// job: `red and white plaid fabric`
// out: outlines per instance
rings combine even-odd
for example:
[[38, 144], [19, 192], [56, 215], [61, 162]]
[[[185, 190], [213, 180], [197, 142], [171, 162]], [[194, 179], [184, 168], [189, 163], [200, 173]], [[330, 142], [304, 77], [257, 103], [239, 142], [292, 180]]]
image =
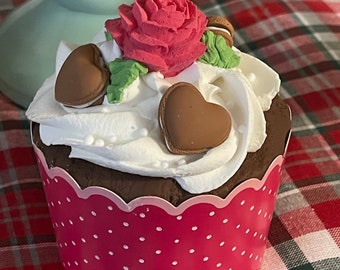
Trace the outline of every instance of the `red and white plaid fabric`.
[[[226, 15], [236, 28], [235, 45], [241, 50], [252, 54], [266, 62], [280, 74], [282, 81], [281, 95], [290, 106], [293, 114], [293, 131], [287, 154], [284, 172], [269, 236], [262, 270], [281, 270], [285, 269], [304, 270], [316, 269], [325, 270], [340, 269], [340, 97], [340, 0], [280, 0], [223, 1], [217, 0], [195, 0], [208, 15]], [[38, 170], [36, 166], [29, 135], [29, 123], [24, 114], [25, 110], [17, 106], [0, 93], [0, 269], [61, 269], [54, 236]], [[13, 8], [26, 1], [0, 0], [0, 22]]]

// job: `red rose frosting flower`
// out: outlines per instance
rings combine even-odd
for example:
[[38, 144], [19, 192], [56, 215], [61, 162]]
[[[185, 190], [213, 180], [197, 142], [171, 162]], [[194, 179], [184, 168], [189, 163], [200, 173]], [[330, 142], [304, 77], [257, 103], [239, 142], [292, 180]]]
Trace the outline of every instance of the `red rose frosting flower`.
[[119, 12], [120, 18], [107, 20], [105, 26], [108, 32], [111, 33], [123, 52], [124, 57], [132, 59], [141, 62], [148, 67], [150, 71], [160, 71], [165, 77], [174, 76], [189, 66], [206, 51], [206, 46], [201, 42], [201, 38], [206, 27], [207, 21], [206, 16], [191, 1], [185, 0], [137, 0], [130, 6], [122, 4], [119, 8]]

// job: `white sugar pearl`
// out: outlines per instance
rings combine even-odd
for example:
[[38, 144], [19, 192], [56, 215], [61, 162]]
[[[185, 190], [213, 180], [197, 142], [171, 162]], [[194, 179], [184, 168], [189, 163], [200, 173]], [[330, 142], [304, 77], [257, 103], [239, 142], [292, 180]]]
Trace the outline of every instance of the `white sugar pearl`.
[[215, 214], [214, 210], [213, 212], [212, 210], [209, 214], [209, 216], [214, 216]]
[[238, 127], [238, 131], [242, 134], [244, 134], [245, 133], [247, 129], [245, 125], [241, 125]]
[[139, 263], [143, 264], [145, 262], [144, 259], [139, 259], [139, 261], [138, 259]]
[[244, 205], [245, 204], [245, 200], [242, 200], [240, 204], [240, 205]]
[[192, 229], [192, 231], [195, 231], [199, 228], [197, 226], [193, 226]]
[[145, 218], [147, 216], [143, 213], [141, 213], [138, 215], [142, 218]]
[[219, 246], [220, 244], [220, 248], [221, 247], [225, 245], [225, 241], [221, 241], [223, 242], [220, 242]]
[[205, 262], [209, 260], [209, 257], [205, 257], [204, 256], [203, 261], [205, 261]]
[[180, 215], [176, 217], [178, 221], [179, 220], [182, 220], [182, 216]]
[[253, 73], [249, 73], [247, 77], [250, 82], [254, 82], [256, 79], [256, 75]]
[[232, 249], [232, 251], [236, 251], [237, 247], [235, 245]]
[[100, 257], [97, 255], [94, 256], [96, 260], [100, 260]]
[[195, 251], [195, 249], [190, 249], [189, 252], [191, 254], [193, 254]]
[[156, 227], [156, 230], [160, 232], [163, 230], [162, 227]]
[[174, 242], [175, 244], [176, 242], [176, 244], [180, 242], [180, 240], [179, 239], [175, 239]]
[[212, 238], [212, 235], [207, 235], [206, 238], [208, 240]]
[[127, 250], [128, 248], [129, 250], [129, 246], [127, 245], [123, 245], [123, 248]]
[[113, 251], [109, 251], [108, 253], [111, 257], [112, 256], [114, 255]]
[[95, 141], [95, 146], [101, 147], [105, 145], [105, 143], [103, 139], [98, 139], [96, 140]]
[[157, 250], [154, 252], [158, 255], [161, 254], [161, 250]]
[[90, 135], [87, 135], [84, 140], [86, 145], [92, 145], [94, 142], [95, 141], [94, 136]]
[[98, 239], [99, 238], [97, 234], [95, 234], [94, 233], [93, 238]]
[[145, 241], [145, 237], [139, 237], [139, 239], [141, 242]]
[[143, 128], [139, 130], [139, 135], [143, 137], [149, 136], [148, 135], [149, 133], [147, 129], [145, 128]]
[[110, 205], [106, 208], [110, 211], [114, 210], [112, 209], [114, 208]]
[[129, 225], [129, 223], [127, 222], [123, 222], [123, 226], [126, 227], [130, 226]]
[[94, 216], [96, 216], [96, 212], [95, 211], [91, 211], [91, 214]]
[[174, 266], [178, 264], [178, 262], [177, 261], [173, 261], [172, 264], [173, 266], [174, 264]]

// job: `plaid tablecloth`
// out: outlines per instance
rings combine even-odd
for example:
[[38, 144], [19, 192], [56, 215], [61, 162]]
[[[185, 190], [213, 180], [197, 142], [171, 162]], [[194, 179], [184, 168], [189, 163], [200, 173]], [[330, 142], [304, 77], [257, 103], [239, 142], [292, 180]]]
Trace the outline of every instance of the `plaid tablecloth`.
[[[285, 269], [306, 270], [312, 269], [331, 270], [340, 269], [340, 82], [340, 0], [283, 0], [279, 1], [263, 0], [240, 1], [236, 0], [195, 0], [208, 15], [226, 15], [236, 27], [235, 45], [240, 49], [254, 55], [269, 64], [280, 74], [282, 81], [281, 95], [291, 107], [293, 115], [293, 131], [288, 151], [276, 208], [270, 231], [262, 270], [281, 270]], [[30, 142], [28, 121], [24, 115], [25, 111], [0, 93], [0, 269], [61, 269], [47, 205], [44, 196], [41, 182]], [[15, 7], [26, 1], [0, 0], [0, 22]]]

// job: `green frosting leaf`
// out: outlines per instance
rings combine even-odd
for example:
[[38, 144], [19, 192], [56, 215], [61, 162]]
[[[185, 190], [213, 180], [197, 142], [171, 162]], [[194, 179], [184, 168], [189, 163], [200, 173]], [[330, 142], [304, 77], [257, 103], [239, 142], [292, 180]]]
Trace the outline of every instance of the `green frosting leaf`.
[[113, 38], [112, 34], [106, 31], [104, 32], [105, 34], [106, 41], [114, 40], [113, 39]]
[[121, 58], [117, 58], [108, 64], [109, 69], [111, 73], [110, 80], [110, 84], [107, 88], [107, 96], [109, 103], [117, 103], [121, 102], [123, 96], [123, 92], [125, 88], [132, 84], [135, 79], [142, 75], [145, 75], [148, 71], [148, 69], [138, 62], [133, 60], [125, 60]]
[[240, 57], [226, 44], [225, 40], [222, 36], [214, 34], [212, 31], [205, 31], [202, 37], [202, 41], [207, 47], [205, 54], [200, 57], [199, 60], [204, 63], [209, 64], [223, 68], [232, 68], [238, 66], [240, 62]]

